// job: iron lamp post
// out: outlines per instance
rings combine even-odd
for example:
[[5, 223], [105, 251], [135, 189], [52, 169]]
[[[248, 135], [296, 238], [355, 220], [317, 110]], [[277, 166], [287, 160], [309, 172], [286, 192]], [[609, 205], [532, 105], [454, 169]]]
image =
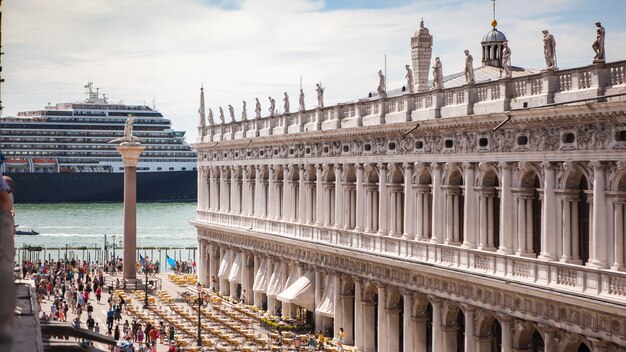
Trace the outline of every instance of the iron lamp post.
[[201, 317], [202, 299], [203, 301], [202, 294], [202, 286], [199, 282], [197, 285], [198, 295], [198, 332], [197, 345], [198, 347], [202, 347], [201, 328]]
[[148, 308], [149, 305], [148, 300], [148, 277], [147, 266], [147, 262], [143, 267], [143, 268], [145, 275], [145, 291], [144, 304], [143, 308]]

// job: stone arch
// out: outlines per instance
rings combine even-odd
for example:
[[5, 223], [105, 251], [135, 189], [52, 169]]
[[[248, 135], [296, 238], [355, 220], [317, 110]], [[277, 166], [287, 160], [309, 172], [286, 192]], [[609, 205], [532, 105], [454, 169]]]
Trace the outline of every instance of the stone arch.
[[498, 171], [495, 166], [491, 165], [485, 165], [482, 169], [479, 175], [479, 179], [478, 184], [483, 187], [498, 187], [500, 184], [500, 175]]
[[573, 263], [584, 264], [589, 260], [590, 252], [590, 225], [591, 219], [590, 215], [591, 207], [589, 203], [589, 195], [592, 191], [592, 184], [589, 171], [584, 167], [576, 163], [564, 163], [561, 178], [561, 187], [563, 191], [561, 198], [561, 214], [560, 218], [562, 222], [561, 226], [562, 230], [561, 234], [562, 242], [562, 259], [569, 261]]
[[378, 168], [370, 164], [366, 168], [365, 175], [364, 179], [366, 183], [378, 183], [379, 179], [379, 172]]
[[373, 164], [367, 165], [364, 179], [365, 195], [365, 232], [377, 232], [379, 228], [379, 197], [379, 174], [380, 170]]
[[343, 182], [354, 183], [356, 182], [356, 172], [355, 168], [353, 164], [344, 164], [343, 167], [342, 180]]
[[335, 182], [335, 177], [334, 166], [332, 165], [325, 164], [323, 167], [322, 177], [322, 181], [325, 182]]
[[398, 289], [393, 288], [389, 290], [388, 291], [386, 298], [386, 308], [392, 309], [396, 309], [400, 308], [400, 304], [402, 299], [402, 295]]
[[619, 167], [611, 176], [611, 178], [609, 182], [609, 186], [608, 188], [614, 191], [622, 192], [626, 192], [626, 168], [622, 167]]
[[[538, 348], [545, 345], [541, 332], [536, 323], [530, 321], [520, 320], [516, 320], [514, 323], [514, 329], [512, 339], [512, 344], [513, 348], [521, 350], [533, 350], [531, 351], [539, 350]], [[539, 349], [543, 351], [543, 348]]]
[[429, 169], [424, 163], [416, 163], [414, 172], [413, 187], [415, 191], [416, 202], [415, 206], [416, 214], [415, 221], [416, 239], [429, 239], [432, 234], [432, 228], [431, 223], [432, 211], [432, 177]]
[[389, 168], [386, 176], [387, 182], [388, 183], [396, 184], [400, 184], [404, 183], [404, 171], [401, 165], [397, 164], [392, 164], [392, 167]]
[[[519, 171], [516, 176], [513, 183], [514, 187], [523, 188], [543, 188], [543, 179], [539, 170], [534, 164], [528, 163], [519, 163]], [[536, 185], [536, 179], [540, 180], [539, 181], [539, 186]]]
[[516, 207], [514, 215], [517, 215], [517, 219], [519, 235], [518, 240], [518, 253], [525, 256], [534, 254], [535, 258], [539, 256], [541, 252], [541, 223], [542, 205], [539, 192], [542, 186], [542, 181], [541, 174], [534, 164], [524, 163], [519, 163], [519, 171], [514, 182], [519, 191], [517, 198]]
[[[588, 170], [577, 163], [563, 163], [563, 170], [561, 174], [561, 181], [560, 188], [565, 189], [577, 189], [581, 186], [583, 186], [587, 189], [592, 189], [590, 173]], [[583, 185], [580, 185], [582, 181]]]
[[304, 171], [304, 177], [305, 181], [316, 181], [317, 179], [315, 166], [310, 164], [308, 165], [306, 165]]
[[445, 198], [443, 218], [444, 216], [444, 224], [445, 238], [444, 243], [454, 245], [459, 245], [463, 243], [464, 239], [464, 208], [465, 198], [462, 185], [465, 183], [462, 170], [457, 163], [449, 163], [445, 165], [444, 181], [442, 188]]
[[584, 336], [576, 334], [567, 334], [561, 338], [559, 345], [558, 351], [563, 352], [588, 352], [593, 351], [592, 345]]
[[399, 236], [405, 232], [404, 226], [405, 206], [404, 198], [407, 196], [404, 193], [404, 184], [405, 178], [404, 171], [401, 164], [390, 164], [386, 176], [387, 188], [388, 206], [383, 216], [387, 215], [389, 234], [392, 236]]
[[427, 185], [432, 184], [432, 180], [431, 173], [428, 168], [421, 164], [417, 165], [414, 174], [414, 178], [413, 183], [417, 185]]

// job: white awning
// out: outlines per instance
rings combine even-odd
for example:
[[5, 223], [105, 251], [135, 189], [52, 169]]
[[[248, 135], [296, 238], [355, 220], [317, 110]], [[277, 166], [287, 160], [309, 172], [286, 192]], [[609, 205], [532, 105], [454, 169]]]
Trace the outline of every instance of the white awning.
[[315, 308], [315, 275], [314, 271], [309, 271], [299, 278], [291, 285], [276, 297], [279, 301], [294, 304], [304, 308], [312, 312]]
[[222, 279], [228, 279], [229, 273], [230, 275], [230, 269], [232, 261], [231, 256], [231, 251], [229, 251], [231, 250], [225, 251], [224, 256], [221, 258], [220, 265], [218, 273], [218, 277]]
[[255, 275], [253, 287], [253, 291], [262, 293], [266, 292], [269, 280], [269, 276], [267, 268], [268, 266], [268, 260], [264, 258], [261, 262]]
[[267, 296], [276, 296], [283, 291], [283, 274], [285, 270], [285, 263], [281, 263], [276, 266], [272, 275], [270, 279], [267, 291]]
[[235, 256], [231, 266], [230, 273], [228, 279], [231, 283], [241, 283], [242, 261], [242, 256], [239, 252]]
[[333, 276], [329, 275], [326, 280], [326, 283], [323, 296], [321, 301], [317, 308], [316, 308], [315, 312], [319, 314], [327, 317], [334, 318], [335, 309], [334, 305], [335, 287], [335, 281]]
[[293, 265], [291, 269], [287, 280], [284, 286], [285, 289], [292, 285], [298, 279], [303, 275], [302, 268], [300, 265]]

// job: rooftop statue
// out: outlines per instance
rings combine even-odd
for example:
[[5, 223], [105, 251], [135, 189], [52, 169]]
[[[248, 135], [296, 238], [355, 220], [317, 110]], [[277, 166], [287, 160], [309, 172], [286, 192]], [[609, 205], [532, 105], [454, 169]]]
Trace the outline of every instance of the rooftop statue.
[[466, 82], [469, 84], [473, 84], [475, 83], [475, 79], [473, 65], [473, 59], [472, 55], [469, 53], [469, 49], [464, 51], [466, 57], [465, 68], [465, 74]]
[[270, 117], [274, 116], [275, 112], [275, 101], [272, 97], [268, 97], [268, 98], [270, 102], [270, 108], [268, 109], [270, 114]]
[[443, 89], [443, 82], [442, 65], [439, 57], [435, 57], [435, 63], [433, 67], [433, 89]]
[[284, 113], [287, 114], [289, 113], [290, 109], [289, 97], [287, 93], [288, 92], [284, 92], [284, 99], [283, 97], [284, 105]]
[[324, 103], [323, 100], [324, 96], [324, 92], [325, 88], [321, 86], [321, 83], [317, 83], [316, 86], [317, 97], [318, 103], [318, 108], [320, 108], [324, 107]]
[[508, 42], [504, 42], [502, 52], [502, 65], [505, 72], [505, 77], [507, 78], [511, 78], [512, 74], [510, 66], [511, 51], [509, 47], [508, 46]]
[[259, 97], [255, 98], [256, 102], [255, 107], [255, 118], [261, 118], [261, 105], [259, 99], [257, 98]]
[[597, 31], [596, 40], [593, 44], [592, 47], [596, 54], [594, 58], [593, 63], [604, 63], [606, 58], [605, 57], [605, 28], [601, 26], [601, 22], [596, 22]]
[[387, 98], [386, 88], [385, 77], [381, 69], [378, 71], [379, 79], [379, 84], [377, 88], [377, 91], [380, 97], [385, 98]]
[[219, 107], [220, 116], [219, 117], [222, 124], [224, 124], [224, 112], [222, 108], [223, 107]]
[[305, 109], [305, 105], [303, 89], [300, 89], [299, 102], [299, 111], [304, 111]]
[[407, 64], [406, 66], [405, 64], [405, 68], [407, 72], [405, 77], [407, 80], [407, 89], [409, 93], [414, 93], [414, 88], [413, 73], [410, 67], [411, 66]]
[[129, 114], [126, 120], [124, 130], [124, 136], [110, 141], [109, 143], [119, 143], [127, 145], [130, 144], [136, 145], [143, 141], [139, 138], [134, 136], [133, 133], [134, 116], [131, 114]]
[[209, 108], [208, 117], [209, 124], [212, 126], [214, 125], [214, 116], [211, 108]]
[[246, 121], [247, 119], [246, 102], [247, 101], [243, 101], [242, 114], [241, 119], [242, 117], [242, 121]]
[[546, 69], [551, 70], [556, 70], [556, 43], [553, 35], [548, 32], [548, 30], [543, 30], [544, 53], [546, 64]]
[[229, 113], [231, 120], [231, 122], [235, 122], [234, 108], [230, 104], [228, 105], [229, 109]]

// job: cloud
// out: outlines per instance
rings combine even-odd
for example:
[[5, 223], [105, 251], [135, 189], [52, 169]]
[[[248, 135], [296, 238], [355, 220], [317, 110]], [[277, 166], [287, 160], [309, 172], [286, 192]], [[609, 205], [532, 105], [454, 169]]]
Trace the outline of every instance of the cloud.
[[[83, 98], [83, 85], [90, 79], [115, 102], [151, 104], [154, 97], [158, 109], [173, 119], [175, 129], [187, 130], [191, 141], [195, 140], [200, 84], [204, 84], [208, 106], [214, 110], [232, 103], [239, 116], [242, 100], [248, 100], [250, 106], [255, 97], [260, 97], [265, 111], [269, 95], [278, 100], [286, 90], [295, 102], [301, 75], [308, 105], [314, 102], [314, 84], [321, 81], [326, 88], [327, 104], [353, 100], [375, 90], [378, 80], [376, 72], [383, 67], [386, 54], [389, 89], [404, 84], [404, 64], [410, 63], [410, 38], [417, 28], [422, 16], [434, 37], [433, 56], [441, 56], [445, 74], [462, 71], [464, 61], [463, 50], [468, 49], [479, 58], [481, 37], [489, 30], [492, 18], [491, 1], [434, 0], [374, 2], [370, 1], [270, 0], [179, 0], [175, 2], [164, 0], [46, 0], [21, 0], [4, 3], [3, 71], [6, 82], [3, 87], [4, 115], [13, 115], [22, 110], [39, 109], [48, 102], [77, 101]], [[559, 66], [565, 68], [589, 65], [593, 56], [590, 46], [595, 36], [594, 22], [600, 18], [607, 29], [607, 51], [610, 62], [626, 58], [626, 26], [620, 18], [626, 5], [616, 0], [593, 4], [580, 0], [526, 0], [521, 10], [519, 2], [498, 2], [498, 28], [508, 36], [513, 53], [513, 64], [533, 68], [544, 67], [541, 29], [548, 28], [556, 36]]]

